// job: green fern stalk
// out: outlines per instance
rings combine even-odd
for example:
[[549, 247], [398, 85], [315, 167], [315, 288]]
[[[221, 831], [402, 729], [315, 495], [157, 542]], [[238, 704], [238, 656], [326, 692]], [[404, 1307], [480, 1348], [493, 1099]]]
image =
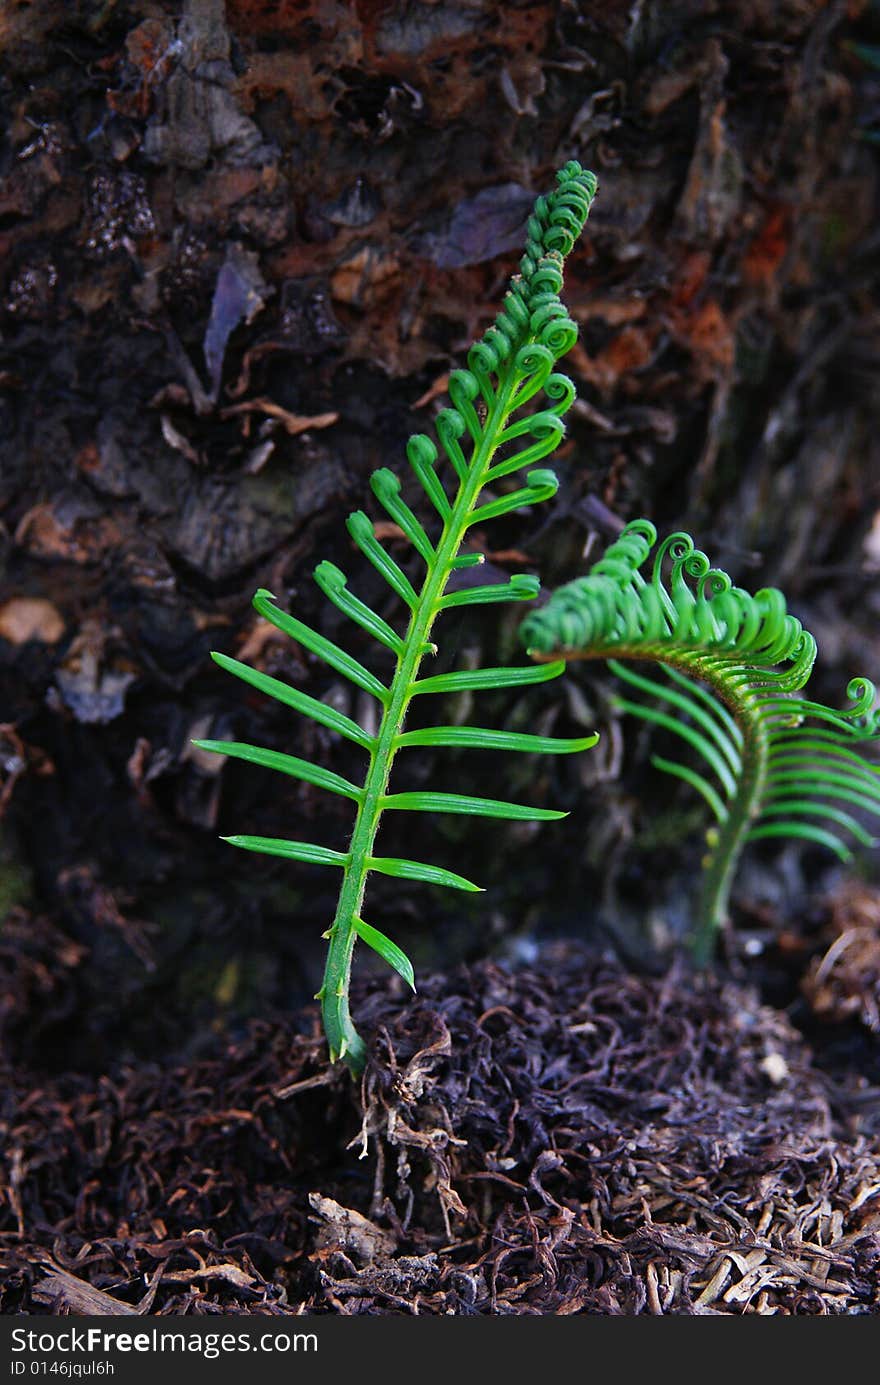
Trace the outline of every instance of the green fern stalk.
[[[863, 826], [841, 803], [880, 816], [880, 771], [853, 747], [880, 737], [873, 684], [862, 677], [851, 681], [846, 692], [853, 705], [841, 713], [798, 695], [810, 676], [816, 656], [816, 639], [789, 613], [781, 591], [768, 587], [752, 594], [732, 585], [729, 575], [714, 567], [686, 533], [673, 534], [657, 549], [649, 575], [642, 572], [658, 536], [649, 520], [630, 522], [589, 574], [558, 589], [544, 608], [530, 614], [520, 627], [523, 641], [536, 661], [606, 659], [611, 670], [641, 697], [616, 699], [620, 709], [674, 733], [702, 757], [708, 775], [688, 764], [654, 757], [656, 767], [688, 783], [705, 799], [716, 821], [708, 833], [694, 950], [701, 964], [710, 956], [718, 931], [727, 921], [731, 885], [744, 845], [761, 838], [788, 837], [821, 844], [846, 862], [852, 854], [838, 828], [863, 845], [876, 845]], [[632, 661], [658, 664], [663, 682], [629, 668]]]
[[[418, 587], [378, 540], [369, 517], [358, 511], [347, 520], [350, 536], [410, 612], [403, 635], [349, 591], [345, 575], [331, 563], [321, 562], [314, 575], [328, 599], [396, 656], [395, 672], [387, 686], [356, 660], [297, 619], [279, 610], [269, 592], [258, 592], [254, 603], [259, 613], [377, 700], [382, 712], [375, 736], [323, 703], [223, 655], [212, 656], [231, 673], [350, 740], [365, 752], [369, 763], [361, 785], [297, 758], [235, 742], [199, 741], [201, 747], [271, 767], [352, 799], [356, 818], [345, 853], [308, 843], [244, 836], [224, 839], [241, 848], [340, 868], [342, 881], [319, 997], [332, 1059], [342, 1058], [355, 1074], [365, 1065], [366, 1049], [350, 1015], [349, 988], [353, 952], [358, 938], [372, 948], [413, 987], [413, 967], [403, 951], [362, 916], [366, 885], [371, 872], [471, 891], [480, 888], [446, 868], [375, 854], [375, 841], [385, 810], [441, 812], [535, 821], [562, 818], [562, 812], [458, 794], [427, 792], [390, 793], [389, 779], [397, 753], [404, 748], [430, 746], [484, 747], [540, 753], [570, 753], [595, 744], [595, 735], [569, 740], [459, 726], [443, 726], [408, 732], [403, 728], [414, 696], [532, 684], [560, 675], [565, 663], [420, 676], [424, 656], [437, 652], [431, 636], [438, 616], [453, 607], [534, 599], [540, 586], [535, 576], [517, 575], [505, 583], [448, 590], [453, 573], [484, 562], [481, 554], [461, 551], [470, 529], [501, 515], [551, 498], [559, 482], [546, 468], [527, 472], [523, 485], [508, 490], [507, 479], [552, 453], [564, 434], [563, 414], [575, 399], [572, 382], [552, 368], [577, 339], [577, 330], [559, 299], [564, 262], [585, 222], [595, 192], [596, 178], [572, 161], [557, 174], [557, 189], [538, 200], [528, 224], [526, 251], [494, 324], [468, 353], [468, 369], [452, 371], [448, 388], [452, 404], [437, 416], [436, 431], [448, 464], [445, 479], [437, 472], [437, 446], [424, 434], [409, 439], [409, 464], [438, 517], [439, 533], [433, 539], [402, 497], [400, 479], [385, 467], [370, 479], [375, 497], [413, 545], [425, 572]], [[523, 409], [541, 393], [547, 406], [534, 413]]]

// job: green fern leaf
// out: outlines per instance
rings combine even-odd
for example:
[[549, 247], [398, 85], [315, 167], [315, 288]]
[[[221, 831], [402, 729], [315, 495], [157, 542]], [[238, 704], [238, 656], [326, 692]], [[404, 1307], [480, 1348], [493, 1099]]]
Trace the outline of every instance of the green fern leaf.
[[367, 857], [368, 869], [376, 871], [387, 876], [463, 890], [469, 892], [482, 892], [482, 888], [463, 877], [445, 868], [405, 859], [378, 857]]
[[345, 615], [398, 657], [404, 652], [405, 642], [384, 619], [348, 590], [346, 577], [336, 565], [323, 560], [313, 572], [316, 582], [324, 593]]
[[278, 856], [312, 864], [337, 866], [344, 868], [348, 865], [349, 857], [344, 853], [318, 845], [289, 840], [245, 835], [237, 835], [220, 838], [229, 844], [245, 850]]
[[207, 751], [242, 760], [276, 770], [287, 775], [334, 793], [360, 801], [363, 791], [339, 775], [323, 767], [284, 753], [243, 743], [209, 740], [193, 740], [192, 744]]
[[[594, 176], [572, 161], [557, 174], [557, 188], [537, 201], [528, 224], [526, 250], [494, 323], [468, 353], [467, 368], [450, 373], [449, 402], [434, 422], [439, 445], [423, 434], [409, 439], [407, 458], [435, 519], [427, 527], [403, 496], [400, 478], [384, 467], [370, 481], [374, 496], [420, 559], [420, 580], [387, 551], [367, 514], [357, 511], [346, 521], [350, 537], [405, 607], [406, 629], [397, 630], [349, 589], [347, 576], [331, 562], [320, 563], [314, 575], [319, 587], [345, 616], [396, 656], [396, 669], [387, 686], [368, 668], [322, 634], [279, 609], [270, 593], [259, 591], [254, 602], [261, 615], [379, 703], [380, 715], [375, 736], [326, 704], [222, 654], [213, 656], [221, 666], [263, 693], [359, 745], [370, 757], [361, 787], [295, 757], [234, 742], [204, 741], [204, 747], [297, 777], [353, 799], [357, 809], [347, 853], [280, 839], [239, 836], [226, 839], [241, 848], [342, 868], [343, 878], [336, 914], [328, 933], [328, 956], [320, 995], [325, 1029], [333, 1058], [342, 1057], [355, 1073], [364, 1065], [365, 1048], [348, 1011], [349, 978], [354, 944], [360, 937], [412, 984], [412, 967], [396, 945], [361, 918], [364, 893], [370, 872], [471, 891], [480, 887], [441, 866], [374, 855], [374, 845], [384, 809], [454, 812], [543, 822], [563, 815], [554, 811], [455, 794], [386, 792], [393, 762], [399, 751], [422, 745], [473, 745], [458, 728], [435, 728], [427, 733], [405, 733], [404, 722], [413, 697], [525, 686], [559, 676], [564, 661], [538, 668], [468, 670], [421, 677], [422, 659], [437, 650], [431, 634], [436, 620], [447, 609], [534, 599], [540, 587], [534, 575], [515, 575], [507, 583], [447, 590], [452, 573], [482, 564], [482, 555], [463, 550], [470, 530], [497, 517], [548, 500], [558, 488], [555, 475], [546, 469], [524, 470], [550, 455], [565, 433], [563, 416], [575, 398], [573, 383], [555, 369], [556, 363], [575, 343], [578, 331], [560, 300], [563, 264], [584, 224], [597, 186]], [[482, 748], [565, 754], [593, 743], [593, 737], [561, 740], [499, 732], [475, 732]], [[523, 471], [523, 483], [507, 490], [496, 483]], [[528, 406], [541, 397], [542, 407], [529, 413]]]
[[536, 808], [504, 801], [442, 792], [417, 791], [384, 795], [380, 803], [383, 809], [435, 812], [464, 815], [493, 817], [500, 819], [528, 821], [547, 821], [558, 820], [568, 815], [564, 811]]
[[[800, 695], [817, 656], [815, 639], [788, 610], [783, 593], [771, 587], [749, 594], [708, 561], [687, 533], [674, 533], [655, 549], [656, 529], [647, 519], [631, 522], [587, 575], [557, 590], [543, 609], [531, 613], [521, 625], [522, 640], [536, 660], [602, 659], [640, 698], [617, 698], [620, 709], [678, 735], [701, 759], [703, 770], [655, 756], [654, 765], [689, 784], [706, 801], [717, 823], [710, 833], [694, 949], [704, 960], [727, 916], [732, 878], [745, 842], [784, 837], [821, 845], [845, 861], [852, 857], [845, 835], [868, 847], [875, 841], [856, 817], [836, 804], [845, 802], [880, 817], [880, 771], [855, 748], [880, 738], [880, 712], [874, 710], [875, 688], [868, 679], [853, 679], [846, 690], [852, 706], [839, 712]], [[657, 664], [669, 682], [643, 676], [627, 666], [630, 660]]]
[[559, 676], [565, 669], [565, 660], [556, 660], [543, 665], [530, 667], [496, 668], [457, 671], [416, 680], [411, 687], [411, 694], [448, 693], [470, 692], [530, 685], [551, 680]]
[[545, 754], [569, 754], [592, 748], [598, 740], [598, 733], [592, 733], [586, 737], [572, 738], [547, 737], [532, 734], [463, 726], [443, 726], [426, 728], [404, 733], [398, 737], [397, 747], [412, 746], [428, 746], [504, 750]]
[[357, 936], [376, 952], [397, 972], [414, 992], [416, 988], [413, 964], [408, 957], [395, 943], [379, 930], [366, 923], [357, 917], [354, 921], [354, 928]]
[[344, 677], [383, 703], [387, 702], [389, 692], [379, 679], [356, 660], [332, 642], [297, 619], [279, 610], [275, 605], [271, 593], [261, 589], [254, 597], [253, 605], [260, 615], [316, 655]]
[[243, 663], [221, 653], [214, 652], [211, 656], [220, 667], [246, 682], [258, 690], [316, 721], [320, 724], [369, 751], [373, 751], [374, 741], [358, 724], [335, 709], [290, 686]]

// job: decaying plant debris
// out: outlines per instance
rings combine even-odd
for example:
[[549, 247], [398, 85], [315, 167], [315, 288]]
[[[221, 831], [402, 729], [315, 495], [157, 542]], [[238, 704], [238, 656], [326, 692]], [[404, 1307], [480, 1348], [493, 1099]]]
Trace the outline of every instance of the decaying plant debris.
[[125, 1067], [103, 1078], [17, 1079], [4, 1100], [1, 1132], [8, 1194], [3, 1210], [4, 1312], [559, 1314], [876, 1313], [880, 1306], [880, 1089], [824, 1075], [795, 1029], [747, 988], [730, 980], [697, 981], [675, 969], [660, 977], [637, 977], [609, 958], [557, 943], [528, 968], [486, 963], [430, 980], [406, 1009], [377, 982], [356, 1007], [360, 1025], [376, 1036], [361, 1090], [324, 1060], [316, 1010], [304, 1015], [304, 1028], [264, 1022], [195, 1063]]

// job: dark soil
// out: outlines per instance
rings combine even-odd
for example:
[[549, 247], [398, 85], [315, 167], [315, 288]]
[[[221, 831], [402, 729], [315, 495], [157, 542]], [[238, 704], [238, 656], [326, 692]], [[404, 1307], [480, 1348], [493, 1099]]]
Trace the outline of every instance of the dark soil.
[[528, 968], [486, 963], [427, 980], [409, 1005], [380, 985], [361, 997], [358, 1019], [375, 1037], [361, 1088], [327, 1063], [314, 1009], [294, 1023], [254, 1022], [244, 1035], [190, 1065], [139, 1064], [101, 1078], [12, 1079], [0, 1124], [9, 1193], [4, 1213], [4, 1312], [546, 1314], [880, 1313], [880, 1089], [822, 1072], [793, 1026], [740, 983], [688, 975], [680, 964], [661, 977], [637, 977], [613, 960], [572, 945], [548, 945]]

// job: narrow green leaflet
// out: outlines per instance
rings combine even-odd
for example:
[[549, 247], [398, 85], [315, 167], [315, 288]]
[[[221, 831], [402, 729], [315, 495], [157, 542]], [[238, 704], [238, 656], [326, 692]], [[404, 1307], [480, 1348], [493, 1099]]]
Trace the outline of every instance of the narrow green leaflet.
[[511, 578], [508, 582], [461, 589], [450, 593], [441, 598], [440, 608], [445, 609], [468, 605], [527, 600], [533, 600], [538, 594], [540, 587], [538, 579], [528, 575]]
[[766, 823], [770, 817], [797, 814], [809, 817], [817, 816], [842, 825], [858, 842], [867, 847], [877, 846], [877, 839], [871, 835], [853, 815], [827, 802], [805, 798], [801, 799], [787, 798], [763, 805], [761, 815], [762, 821]]
[[405, 642], [386, 621], [348, 590], [347, 579], [338, 567], [326, 560], [318, 565], [314, 573], [315, 580], [323, 592], [346, 616], [398, 656], [404, 652]]
[[501, 819], [536, 821], [558, 820], [567, 816], [566, 812], [531, 807], [502, 801], [442, 792], [423, 791], [392, 794], [383, 796], [381, 807], [385, 809], [438, 812], [466, 815], [495, 817]]
[[437, 675], [416, 681], [411, 689], [414, 694], [449, 693], [490, 690], [542, 683], [557, 677], [565, 670], [565, 661], [558, 661], [533, 667], [495, 668], [479, 670], [466, 670]]
[[614, 704], [618, 709], [665, 729], [683, 739], [700, 754], [714, 771], [728, 796], [733, 796], [736, 790], [736, 778], [725, 759], [708, 739], [686, 722], [678, 720], [675, 716], [648, 705], [617, 697]]
[[656, 755], [650, 760], [654, 767], [691, 785], [706, 801], [718, 823], [723, 823], [728, 818], [728, 810], [721, 796], [706, 778], [690, 766], [671, 761]]
[[257, 764], [280, 772], [340, 795], [359, 801], [362, 796], [362, 790], [339, 775], [323, 767], [284, 753], [243, 743], [214, 740], [192, 740], [194, 745], [204, 750]]
[[751, 842], [763, 839], [780, 837], [790, 839], [798, 839], [816, 843], [827, 848], [844, 863], [849, 863], [852, 859], [852, 852], [837, 835], [825, 829], [806, 823], [792, 821], [779, 823], [772, 822], [763, 824], [750, 830], [746, 839]]
[[367, 749], [373, 749], [373, 740], [357, 723], [330, 706], [242, 663], [221, 653], [213, 653], [212, 657], [219, 666], [271, 697]]
[[357, 936], [376, 952], [393, 970], [397, 972], [413, 991], [416, 991], [414, 971], [411, 961], [401, 949], [382, 932], [356, 916], [354, 920], [354, 928]]
[[689, 722], [701, 728], [723, 758], [733, 775], [738, 774], [741, 768], [741, 758], [739, 752], [716, 718], [712, 717], [694, 697], [637, 674], [616, 660], [609, 660], [609, 669], [624, 681], [688, 717]]
[[351, 656], [302, 622], [278, 609], [271, 594], [264, 590], [259, 590], [254, 598], [253, 603], [259, 614], [327, 663], [332, 668], [382, 702], [388, 699], [388, 691], [378, 678]]
[[470, 525], [480, 524], [525, 506], [529, 506], [553, 498], [558, 488], [558, 479], [553, 472], [546, 470], [531, 472], [527, 477], [528, 485], [504, 497], [480, 506], [473, 514]]
[[505, 750], [544, 754], [570, 754], [592, 748], [598, 742], [598, 733], [592, 733], [584, 737], [574, 738], [557, 738], [532, 734], [463, 726], [438, 726], [404, 733], [397, 738], [397, 747], [414, 746], [437, 746], [461, 748]]
[[470, 892], [481, 892], [481, 887], [453, 872], [441, 867], [405, 859], [368, 857], [366, 862], [367, 868], [388, 876], [435, 885], [444, 886]]
[[428, 566], [432, 565], [435, 559], [434, 548], [423, 526], [401, 496], [401, 484], [396, 475], [386, 467], [373, 474], [371, 481], [372, 490], [393, 520], [397, 523]]
[[405, 604], [414, 610], [418, 604], [418, 597], [406, 574], [377, 539], [373, 524], [364, 512], [355, 512], [347, 519], [347, 527], [351, 536], [364, 555], [380, 573]]
[[341, 852], [317, 845], [294, 841], [256, 836], [238, 835], [220, 838], [230, 844], [245, 850], [278, 856], [312, 864], [340, 866], [344, 868], [348, 863], [349, 857]]

